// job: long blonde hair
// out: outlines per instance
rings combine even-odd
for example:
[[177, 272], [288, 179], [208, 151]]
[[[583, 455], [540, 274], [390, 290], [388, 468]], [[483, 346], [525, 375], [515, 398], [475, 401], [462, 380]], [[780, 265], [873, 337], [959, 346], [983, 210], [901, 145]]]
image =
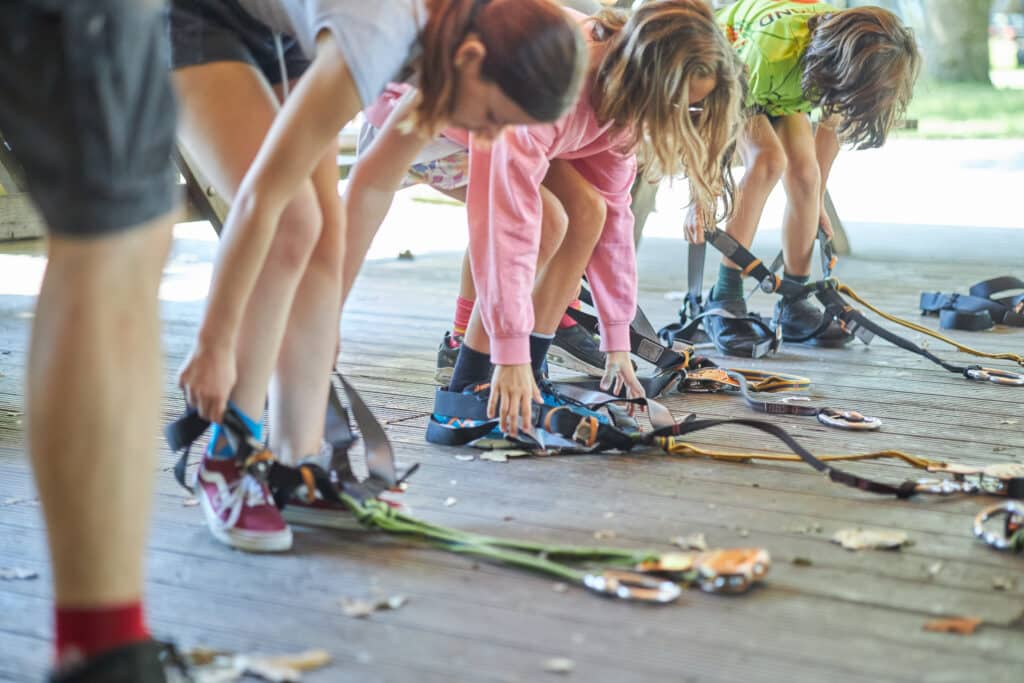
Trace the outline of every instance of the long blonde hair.
[[[741, 65], [735, 52], [715, 22], [708, 3], [697, 0], [659, 0], [641, 5], [629, 18], [610, 9], [595, 15], [595, 39], [612, 41], [598, 71], [593, 104], [599, 121], [611, 121], [632, 133], [632, 142], [644, 163], [644, 174], [651, 179], [685, 173], [690, 184], [692, 201], [712, 219], [718, 199], [722, 197], [726, 214], [732, 205], [731, 155], [741, 121], [744, 95]], [[715, 78], [715, 86], [709, 95], [693, 109], [689, 106], [690, 84], [697, 78]]]

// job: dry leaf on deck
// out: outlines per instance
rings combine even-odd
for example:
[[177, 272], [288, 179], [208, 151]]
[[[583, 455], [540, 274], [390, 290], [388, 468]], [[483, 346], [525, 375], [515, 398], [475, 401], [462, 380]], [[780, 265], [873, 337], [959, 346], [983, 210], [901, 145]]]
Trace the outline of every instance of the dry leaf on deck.
[[458, 461], [466, 462], [475, 460], [475, 456], [470, 454], [458, 454], [453, 457]]
[[956, 617], [934, 620], [927, 622], [923, 625], [923, 630], [927, 631], [945, 633], [952, 633], [960, 635], [970, 635], [974, 633], [979, 625], [982, 623], [982, 619], [971, 617]]
[[544, 662], [544, 670], [549, 673], [564, 674], [569, 674], [575, 669], [575, 662], [571, 659], [562, 657], [550, 658]]
[[408, 597], [401, 595], [395, 595], [388, 598], [373, 600], [349, 598], [342, 598], [339, 602], [343, 612], [347, 616], [355, 618], [364, 618], [377, 611], [388, 610], [395, 610], [401, 608], [408, 602]]
[[673, 537], [670, 541], [672, 544], [685, 550], [707, 551], [709, 547], [704, 533], [699, 532], [683, 536]]
[[603, 529], [594, 532], [593, 537], [598, 540], [605, 540], [614, 539], [617, 535], [614, 530], [607, 529]]
[[453, 506], [457, 503], [457, 499], [454, 497], [449, 497], [445, 499], [444, 503], [445, 507], [451, 507]]
[[910, 544], [910, 540], [905, 532], [895, 530], [873, 529], [843, 529], [835, 533], [832, 538], [832, 542], [839, 544], [849, 550], [877, 549], [890, 550], [895, 550]]
[[8, 581], [17, 580], [33, 580], [38, 578], [38, 573], [34, 571], [15, 567], [13, 568], [0, 568], [0, 580]]

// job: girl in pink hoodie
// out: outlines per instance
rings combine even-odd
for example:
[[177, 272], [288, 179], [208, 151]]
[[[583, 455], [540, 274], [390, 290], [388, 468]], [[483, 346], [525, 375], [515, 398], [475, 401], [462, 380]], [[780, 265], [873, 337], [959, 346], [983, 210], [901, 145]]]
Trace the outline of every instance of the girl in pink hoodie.
[[[412, 165], [417, 178], [451, 191], [459, 190], [460, 157], [465, 160], [465, 195], [469, 221], [471, 271], [479, 299], [448, 388], [456, 392], [487, 381], [491, 362], [494, 366], [488, 414], [501, 417], [501, 429], [515, 436], [521, 418], [529, 421], [531, 400], [541, 401], [536, 379], [553, 334], [585, 271], [590, 282], [601, 325], [602, 348], [607, 358], [604, 385], [631, 397], [644, 395], [629, 357], [629, 326], [636, 309], [637, 283], [630, 190], [636, 176], [638, 150], [649, 178], [687, 173], [695, 203], [711, 207], [727, 186], [725, 157], [741, 117], [741, 90], [737, 60], [705, 4], [697, 0], [662, 0], [643, 5], [629, 18], [610, 10], [589, 18], [572, 11], [586, 38], [591, 60], [577, 105], [555, 123], [511, 128], [492, 140], [452, 128], [443, 135], [455, 148], [433, 142], [442, 158], [424, 159], [420, 152], [429, 141], [409, 130], [403, 121], [416, 96], [391, 90], [366, 114], [381, 129], [355, 168], [348, 190], [364, 198], [360, 205], [349, 202], [351, 258], [361, 257]], [[566, 235], [536, 277], [543, 216], [560, 208], [568, 216]]]

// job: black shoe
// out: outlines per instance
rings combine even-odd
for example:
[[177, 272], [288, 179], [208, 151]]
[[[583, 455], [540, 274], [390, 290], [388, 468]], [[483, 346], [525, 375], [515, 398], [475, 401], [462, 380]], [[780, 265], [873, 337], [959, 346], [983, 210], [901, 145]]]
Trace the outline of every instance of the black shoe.
[[712, 290], [702, 312], [704, 329], [720, 354], [731, 356], [759, 358], [775, 348], [775, 338], [768, 325], [749, 313], [744, 298], [715, 300]]
[[569, 327], [557, 329], [547, 355], [547, 360], [551, 363], [564, 368], [596, 377], [602, 377], [605, 371], [606, 355], [600, 350], [599, 341], [579, 324]]
[[439, 386], [447, 387], [449, 385], [454, 367], [463, 341], [462, 335], [453, 335], [447, 331], [438, 349], [436, 369], [434, 377], [435, 383]]
[[49, 683], [186, 683], [194, 680], [189, 674], [189, 668], [183, 659], [171, 645], [150, 640], [119, 647], [88, 660], [82, 664], [51, 675]]
[[834, 320], [825, 325], [824, 312], [806, 297], [792, 300], [781, 297], [776, 304], [773, 317], [774, 324], [781, 330], [782, 340], [788, 343], [796, 343], [829, 348], [841, 347], [851, 342], [854, 337], [843, 328], [838, 321]]

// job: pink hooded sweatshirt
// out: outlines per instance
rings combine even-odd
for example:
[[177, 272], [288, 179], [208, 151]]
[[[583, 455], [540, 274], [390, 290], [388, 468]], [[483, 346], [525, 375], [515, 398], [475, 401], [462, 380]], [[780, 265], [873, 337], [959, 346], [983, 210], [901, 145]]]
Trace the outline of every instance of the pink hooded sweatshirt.
[[[625, 150], [629, 135], [611, 130], [611, 124], [599, 124], [591, 104], [589, 83], [583, 90], [575, 107], [554, 123], [507, 128], [494, 143], [477, 145], [464, 129], [446, 129], [444, 136], [469, 148], [469, 178], [467, 196], [470, 260], [482, 318], [490, 338], [492, 362], [499, 365], [530, 364], [529, 336], [534, 326], [532, 296], [541, 230], [542, 202], [539, 189], [552, 160], [567, 160], [606, 201], [608, 215], [586, 271], [600, 321], [602, 351], [630, 351], [629, 326], [635, 314], [637, 295], [637, 274], [630, 192], [637, 170], [635, 154]], [[366, 113], [371, 124], [380, 128], [404, 88], [391, 86]]]

